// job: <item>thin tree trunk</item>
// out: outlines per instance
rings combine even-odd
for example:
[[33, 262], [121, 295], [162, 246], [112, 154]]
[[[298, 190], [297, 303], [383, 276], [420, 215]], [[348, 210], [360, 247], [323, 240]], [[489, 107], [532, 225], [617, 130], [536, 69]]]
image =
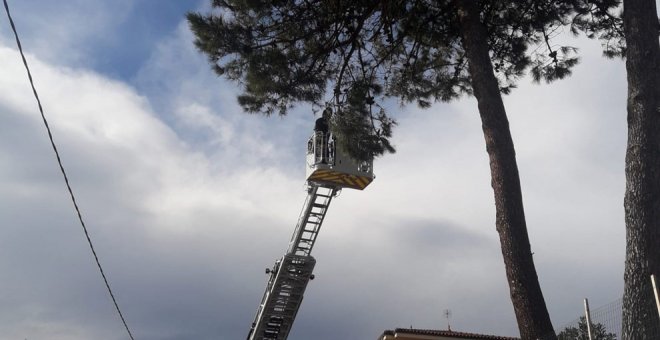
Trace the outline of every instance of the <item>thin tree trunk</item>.
[[474, 93], [478, 103], [487, 150], [490, 160], [490, 167], [496, 207], [496, 228], [499, 234], [511, 298], [522, 340], [556, 339], [540, 286], [533, 261], [525, 220], [519, 176], [514, 147], [504, 106], [496, 77], [490, 60], [486, 29], [480, 20], [479, 9], [476, 1], [464, 0], [459, 2], [463, 46], [466, 50]]
[[655, 0], [625, 0], [624, 5], [624, 31], [627, 46], [626, 65], [628, 84], [627, 116], [628, 122], [628, 142], [626, 156], [626, 189], [624, 201], [626, 230], [626, 257], [624, 279], [623, 318], [622, 338], [631, 340], [660, 339], [660, 334], [658, 313], [654, 303], [650, 275], [654, 273], [660, 276], [660, 47], [658, 41], [658, 20]]

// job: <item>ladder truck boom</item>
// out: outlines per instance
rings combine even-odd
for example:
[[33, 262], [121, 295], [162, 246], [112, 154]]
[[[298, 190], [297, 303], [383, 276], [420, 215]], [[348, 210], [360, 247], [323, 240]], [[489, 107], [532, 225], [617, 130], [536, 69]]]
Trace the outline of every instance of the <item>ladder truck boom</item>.
[[342, 188], [364, 189], [374, 179], [371, 161], [358, 164], [335, 148], [334, 136], [326, 131], [316, 129], [315, 133], [309, 138], [307, 152], [307, 196], [286, 252], [283, 257], [277, 260], [272, 268], [265, 269], [270, 278], [246, 340], [286, 340], [302, 302], [304, 293], [309, 281], [314, 279], [313, 270], [317, 261], [310, 255], [331, 201]]

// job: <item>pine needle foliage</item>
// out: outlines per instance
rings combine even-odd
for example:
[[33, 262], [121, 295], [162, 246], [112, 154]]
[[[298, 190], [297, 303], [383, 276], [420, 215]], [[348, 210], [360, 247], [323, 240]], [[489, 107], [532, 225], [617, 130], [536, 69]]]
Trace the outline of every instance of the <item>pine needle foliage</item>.
[[[206, 54], [216, 73], [241, 84], [242, 92], [237, 101], [248, 112], [285, 115], [292, 106], [300, 102], [312, 103], [318, 107], [332, 106], [335, 114], [333, 128], [338, 135], [354, 136], [359, 142], [346, 145], [352, 156], [358, 158], [378, 156], [395, 150], [389, 141], [395, 122], [379, 103], [390, 97], [425, 108], [437, 101], [449, 101], [472, 91], [465, 50], [462, 45], [456, 1], [404, 0], [383, 1], [379, 0], [346, 1], [332, 0], [213, 0], [210, 14], [188, 13], [188, 20], [198, 49]], [[502, 93], [508, 94], [521, 76], [530, 71], [535, 81], [551, 81], [567, 77], [578, 61], [575, 48], [568, 46], [554, 46], [551, 41], [558, 27], [569, 24], [571, 15], [577, 9], [588, 11], [569, 1], [479, 1], [483, 23], [487, 25], [491, 55]], [[573, 23], [577, 28], [585, 26], [584, 20], [578, 20]]]

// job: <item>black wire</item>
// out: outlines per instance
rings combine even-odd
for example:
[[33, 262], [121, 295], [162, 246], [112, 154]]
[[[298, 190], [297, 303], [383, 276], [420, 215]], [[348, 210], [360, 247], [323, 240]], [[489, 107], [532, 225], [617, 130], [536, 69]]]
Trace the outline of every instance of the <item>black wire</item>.
[[86, 238], [97, 265], [110, 296], [125, 328], [129, 335], [130, 339], [134, 340], [133, 336], [126, 322], [108, 282], [107, 278], [103, 270], [96, 252], [89, 235], [88, 231], [84, 222], [82, 216], [69, 182], [68, 177], [63, 166], [58, 150], [54, 142], [52, 134], [44, 113], [39, 97], [37, 93], [29, 67], [25, 57], [23, 51], [17, 31], [9, 10], [7, 0], [3, 0], [5, 9], [12, 29], [15, 37], [16, 42], [32, 88], [34, 96], [38, 104], [38, 107], [44, 124], [47, 130], [50, 142], [55, 153], [61, 172], [63, 176], [69, 193]]

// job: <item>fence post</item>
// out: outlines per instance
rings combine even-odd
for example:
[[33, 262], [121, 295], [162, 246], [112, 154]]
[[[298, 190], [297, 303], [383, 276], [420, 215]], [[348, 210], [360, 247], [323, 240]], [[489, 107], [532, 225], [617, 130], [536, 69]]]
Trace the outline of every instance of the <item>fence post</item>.
[[585, 313], [587, 328], [588, 338], [589, 340], [593, 340], [592, 332], [591, 328], [592, 322], [591, 324], [591, 319], [588, 301], [587, 297], [586, 299], [585, 297], [584, 302]]
[[651, 277], [652, 285], [654, 293], [656, 305], [658, 310], [658, 314], [660, 317], [660, 298], [659, 296], [660, 294], [658, 290], [658, 286], [656, 282], [656, 278], [655, 274], [652, 274]]

